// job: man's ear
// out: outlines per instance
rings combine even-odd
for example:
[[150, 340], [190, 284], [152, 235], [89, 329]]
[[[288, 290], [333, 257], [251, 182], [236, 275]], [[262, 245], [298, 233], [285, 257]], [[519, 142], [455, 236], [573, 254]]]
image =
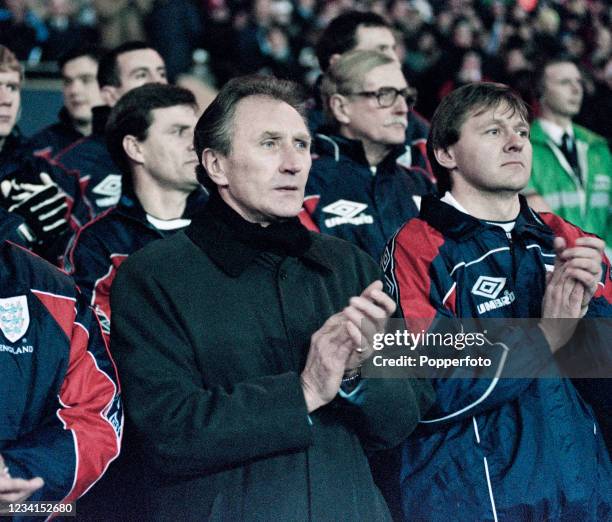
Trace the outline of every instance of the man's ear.
[[341, 124], [346, 125], [350, 123], [350, 110], [345, 97], [339, 94], [334, 94], [328, 99], [329, 107], [336, 121]]
[[211, 180], [220, 187], [223, 187], [229, 185], [226, 175], [226, 166], [227, 158], [218, 152], [209, 148], [203, 149], [202, 158], [202, 164]]
[[434, 154], [437, 161], [440, 165], [450, 171], [456, 168], [456, 164], [454, 151], [451, 146], [446, 148], [438, 148], [434, 149]]
[[106, 85], [100, 89], [100, 94], [101, 98], [105, 105], [112, 107], [116, 104], [120, 97], [115, 86]]
[[341, 55], [340, 53], [335, 53], [331, 55], [329, 59], [329, 63], [328, 68], [332, 66], [340, 59]]
[[125, 135], [122, 140], [122, 144], [124, 151], [129, 158], [133, 161], [138, 164], [143, 164], [145, 160], [140, 142], [132, 135]]

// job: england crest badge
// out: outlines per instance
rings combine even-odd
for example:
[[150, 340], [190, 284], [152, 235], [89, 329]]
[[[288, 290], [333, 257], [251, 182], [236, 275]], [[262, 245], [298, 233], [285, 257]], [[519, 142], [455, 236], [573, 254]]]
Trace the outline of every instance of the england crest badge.
[[30, 319], [26, 295], [24, 295], [0, 299], [0, 329], [6, 338], [11, 342], [15, 342], [24, 336], [28, 328]]

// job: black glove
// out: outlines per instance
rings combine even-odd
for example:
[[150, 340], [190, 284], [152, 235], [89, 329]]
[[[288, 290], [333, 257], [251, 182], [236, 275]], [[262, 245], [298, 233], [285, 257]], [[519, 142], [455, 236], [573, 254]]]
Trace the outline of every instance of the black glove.
[[33, 244], [46, 245], [53, 243], [58, 237], [63, 235], [68, 231], [69, 226], [65, 216], [68, 208], [65, 194], [51, 178], [48, 174], [43, 172], [40, 176], [41, 184], [19, 183], [14, 179], [1, 181], [0, 190], [2, 194], [2, 204], [10, 212], [14, 212], [22, 216], [34, 236]]

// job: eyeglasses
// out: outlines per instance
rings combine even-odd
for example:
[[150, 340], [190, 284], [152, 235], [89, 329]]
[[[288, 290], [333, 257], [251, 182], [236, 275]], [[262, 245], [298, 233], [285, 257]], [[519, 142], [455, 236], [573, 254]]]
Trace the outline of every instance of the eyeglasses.
[[364, 91], [351, 93], [347, 93], [344, 95], [354, 95], [368, 97], [375, 97], [380, 108], [387, 108], [393, 106], [400, 95], [405, 98], [406, 103], [410, 109], [416, 104], [417, 98], [417, 93], [416, 89], [408, 87], [402, 89], [398, 89], [391, 87], [383, 87], [375, 91]]

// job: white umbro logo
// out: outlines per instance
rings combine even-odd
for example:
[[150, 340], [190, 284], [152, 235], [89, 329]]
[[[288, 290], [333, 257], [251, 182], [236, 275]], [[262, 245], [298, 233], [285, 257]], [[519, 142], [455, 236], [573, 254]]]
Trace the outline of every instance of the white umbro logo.
[[352, 218], [356, 216], [367, 208], [367, 204], [360, 203], [342, 199], [341, 199], [333, 203], [322, 208], [323, 211], [327, 213], [336, 215], [345, 218]]
[[484, 297], [490, 299], [496, 299], [504, 287], [506, 282], [506, 278], [500, 277], [480, 276], [474, 285], [471, 291], [472, 294]]
[[109, 174], [98, 184], [92, 189], [93, 193], [102, 197], [96, 199], [96, 204], [100, 207], [115, 206], [118, 202], [121, 195], [122, 179], [121, 175], [115, 174]]

